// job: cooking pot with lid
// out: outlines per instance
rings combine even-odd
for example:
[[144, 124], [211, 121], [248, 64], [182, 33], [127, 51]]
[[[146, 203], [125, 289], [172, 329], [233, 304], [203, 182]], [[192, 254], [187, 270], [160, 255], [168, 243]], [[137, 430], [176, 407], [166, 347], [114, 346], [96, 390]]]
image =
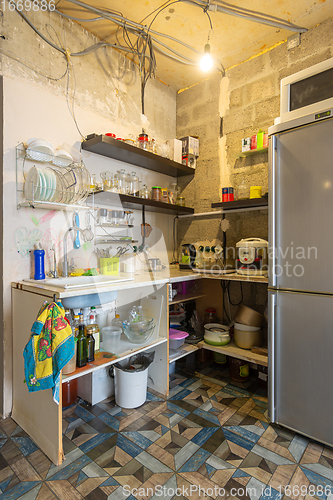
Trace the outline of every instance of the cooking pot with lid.
[[204, 337], [204, 341], [208, 344], [216, 346], [220, 346], [228, 344], [230, 342], [229, 327], [221, 324], [213, 323], [209, 323], [204, 325], [205, 332]]

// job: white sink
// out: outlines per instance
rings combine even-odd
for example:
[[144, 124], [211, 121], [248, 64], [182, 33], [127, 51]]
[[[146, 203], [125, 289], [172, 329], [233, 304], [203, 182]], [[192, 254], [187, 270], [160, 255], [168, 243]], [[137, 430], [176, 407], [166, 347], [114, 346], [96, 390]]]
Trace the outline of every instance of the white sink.
[[135, 279], [132, 277], [112, 276], [106, 275], [100, 275], [96, 276], [78, 276], [76, 277], [72, 276], [65, 278], [66, 277], [54, 278], [47, 278], [43, 280], [27, 279], [23, 281], [44, 285], [47, 285], [58, 288], [69, 289], [83, 287], [87, 287], [102, 284], [116, 284], [116, 283], [134, 280]]

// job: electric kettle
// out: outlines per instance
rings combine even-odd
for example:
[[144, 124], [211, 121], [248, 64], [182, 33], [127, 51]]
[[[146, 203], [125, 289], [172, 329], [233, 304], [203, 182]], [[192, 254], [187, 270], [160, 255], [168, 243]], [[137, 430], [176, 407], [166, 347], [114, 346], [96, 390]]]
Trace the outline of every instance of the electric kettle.
[[196, 251], [194, 245], [192, 244], [186, 243], [188, 244], [183, 244], [181, 247], [179, 259], [179, 268], [182, 270], [190, 270], [194, 268], [194, 263], [196, 256]]

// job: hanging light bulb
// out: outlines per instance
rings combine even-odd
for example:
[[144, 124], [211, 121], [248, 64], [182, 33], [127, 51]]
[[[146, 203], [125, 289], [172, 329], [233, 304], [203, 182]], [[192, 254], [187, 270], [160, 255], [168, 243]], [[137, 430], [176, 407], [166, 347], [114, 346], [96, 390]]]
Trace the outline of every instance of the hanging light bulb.
[[212, 68], [213, 64], [213, 62], [212, 58], [210, 54], [210, 45], [208, 42], [205, 46], [204, 50], [204, 54], [200, 61], [200, 67], [202, 70], [203, 71], [208, 71]]

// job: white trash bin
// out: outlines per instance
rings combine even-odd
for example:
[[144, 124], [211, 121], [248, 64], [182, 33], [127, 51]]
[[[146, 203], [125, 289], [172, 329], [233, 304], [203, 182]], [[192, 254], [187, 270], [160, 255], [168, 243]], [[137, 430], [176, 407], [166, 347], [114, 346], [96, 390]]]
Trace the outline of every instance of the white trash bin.
[[155, 352], [133, 355], [124, 362], [121, 362], [114, 365], [115, 393], [115, 401], [118, 406], [123, 408], [130, 409], [136, 408], [142, 405], [146, 402], [147, 396], [148, 369], [154, 358]]
[[146, 400], [147, 394], [148, 367], [142, 371], [124, 371], [116, 367], [114, 368], [115, 386], [115, 401], [118, 406], [122, 408], [131, 409], [136, 408], [144, 404]]

